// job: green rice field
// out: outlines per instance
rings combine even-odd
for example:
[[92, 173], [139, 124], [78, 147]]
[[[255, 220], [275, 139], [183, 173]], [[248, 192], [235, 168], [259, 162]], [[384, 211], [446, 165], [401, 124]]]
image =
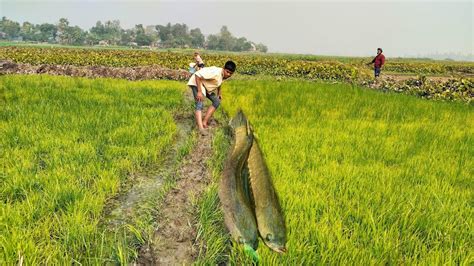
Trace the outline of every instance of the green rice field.
[[[474, 262], [473, 206], [474, 178], [474, 111], [470, 105], [427, 101], [404, 95], [377, 92], [341, 84], [328, 84], [300, 81], [278, 82], [268, 81], [232, 81], [222, 94], [227, 101], [224, 107], [229, 116], [233, 116], [239, 108], [243, 109], [251, 121], [269, 167], [285, 213], [289, 240], [287, 254], [281, 255], [272, 252], [260, 242], [258, 251], [263, 265], [299, 265], [328, 264], [345, 265], [416, 264], [429, 265], [452, 264], [470, 265]], [[215, 211], [218, 201], [214, 186], [204, 200], [201, 215], [207, 237], [215, 244], [200, 259], [203, 264], [215, 264], [230, 258], [221, 255], [227, 251], [227, 234], [214, 232], [222, 219], [222, 214]], [[215, 163], [224, 160], [229, 141], [222, 132], [215, 140]], [[240, 249], [232, 248], [230, 259], [238, 264], [251, 262]], [[222, 168], [215, 167], [217, 181]]]
[[[182, 108], [182, 83], [161, 81], [130, 82], [125, 80], [69, 78], [65, 77], [9, 75], [0, 77], [1, 98], [0, 126], [0, 265], [12, 265], [22, 262], [27, 265], [83, 263], [87, 264], [124, 263], [142, 239], [139, 232], [130, 227], [125, 230], [108, 230], [103, 224], [106, 202], [121, 192], [121, 188], [128, 182], [132, 182], [131, 176], [154, 164], [159, 163], [162, 158], [161, 154], [168, 149], [173, 140], [176, 130], [172, 115], [177, 108]], [[135, 232], [137, 234], [131, 241], [129, 236]]]
[[[299, 265], [332, 264], [338, 265], [409, 264], [435, 265], [444, 264], [471, 265], [474, 261], [474, 210], [474, 112], [472, 105], [453, 102], [429, 101], [406, 95], [380, 92], [340, 83], [333, 84], [300, 80], [280, 81], [264, 78], [251, 80], [231, 80], [224, 85], [222, 106], [215, 118], [223, 124], [241, 108], [249, 118], [265, 156], [284, 210], [288, 233], [287, 254], [280, 255], [272, 252], [260, 242], [258, 253], [262, 265]], [[0, 78], [0, 265], [27, 264], [128, 264], [136, 255], [136, 250], [147, 241], [137, 229], [130, 226], [122, 230], [110, 230], [104, 225], [108, 202], [122, 192], [136, 174], [162, 163], [164, 154], [170, 149], [178, 129], [172, 115], [184, 111], [191, 112], [183, 98], [184, 82], [164, 81], [132, 81], [107, 79], [90, 79], [47, 76], [4, 75]], [[230, 141], [224, 125], [215, 131], [212, 144], [214, 155], [208, 163], [213, 175], [213, 182], [198, 203], [199, 218], [198, 233], [202, 245], [196, 264], [211, 265], [222, 263], [247, 264], [249, 259], [239, 246], [231, 246], [224, 225], [217, 195], [217, 185]]]

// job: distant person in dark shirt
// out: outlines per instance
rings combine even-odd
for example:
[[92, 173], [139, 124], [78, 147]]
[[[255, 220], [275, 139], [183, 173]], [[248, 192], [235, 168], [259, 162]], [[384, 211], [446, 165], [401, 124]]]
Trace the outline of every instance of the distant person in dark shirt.
[[368, 65], [373, 63], [374, 65], [374, 72], [375, 78], [379, 77], [381, 72], [381, 69], [385, 62], [385, 56], [381, 53], [383, 52], [382, 48], [377, 48], [377, 55], [372, 61], [368, 63]]

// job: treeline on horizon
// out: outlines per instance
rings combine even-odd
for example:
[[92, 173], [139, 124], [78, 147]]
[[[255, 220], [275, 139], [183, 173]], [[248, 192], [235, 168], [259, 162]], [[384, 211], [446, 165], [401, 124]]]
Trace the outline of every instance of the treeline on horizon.
[[34, 24], [26, 21], [21, 24], [18, 22], [10, 20], [3, 16], [0, 22], [0, 40], [20, 41], [80, 46], [85, 45], [91, 46], [96, 45], [115, 45], [136, 47], [145, 46], [164, 48], [191, 48], [227, 51], [250, 51], [267, 52], [268, 48], [264, 44], [251, 42], [244, 37], [237, 38], [233, 36], [226, 26], [223, 25], [219, 33], [210, 35], [206, 38], [199, 28], [190, 29], [186, 24], [175, 24], [142, 26], [144, 24], [137, 24], [133, 29], [123, 29], [120, 25], [120, 20], [107, 21], [103, 23], [97, 20], [97, 24], [88, 30], [84, 30], [77, 26], [70, 26], [69, 21], [65, 18], [60, 18], [57, 24], [44, 23], [42, 24]]

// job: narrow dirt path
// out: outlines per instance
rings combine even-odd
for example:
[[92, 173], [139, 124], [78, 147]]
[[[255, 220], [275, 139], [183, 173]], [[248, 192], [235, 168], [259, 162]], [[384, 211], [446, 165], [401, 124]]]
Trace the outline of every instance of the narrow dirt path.
[[[216, 125], [215, 121], [211, 121], [209, 132], [208, 136], [199, 136], [196, 145], [188, 155], [184, 158], [183, 162], [178, 168], [175, 174], [176, 181], [176, 185], [165, 197], [160, 210], [159, 225], [155, 232], [151, 243], [140, 250], [139, 258], [135, 264], [139, 265], [189, 265], [197, 258], [198, 254], [197, 246], [195, 242], [197, 217], [193, 205], [200, 196], [210, 182], [210, 172], [205, 164], [212, 154], [211, 144], [214, 131]], [[186, 94], [187, 101], [192, 101], [192, 95], [189, 90]], [[194, 122], [194, 120], [186, 119], [187, 121]]]

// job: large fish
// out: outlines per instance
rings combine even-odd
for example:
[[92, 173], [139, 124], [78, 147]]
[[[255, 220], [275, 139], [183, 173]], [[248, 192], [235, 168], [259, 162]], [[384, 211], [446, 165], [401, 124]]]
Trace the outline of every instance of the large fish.
[[250, 130], [247, 119], [240, 110], [230, 123], [234, 134], [234, 139], [233, 148], [230, 153], [224, 168], [223, 175], [219, 187], [219, 196], [224, 213], [224, 220], [226, 225], [229, 230], [232, 237], [236, 242], [256, 250], [258, 245], [258, 235], [256, 222], [251, 203], [245, 190], [247, 181], [242, 174], [244, 164], [247, 160], [249, 152], [253, 142], [253, 134]]
[[250, 182], [250, 192], [251, 201], [253, 204], [259, 233], [265, 244], [271, 249], [279, 253], [283, 253], [287, 251], [286, 246], [286, 229], [284, 216], [280, 205], [279, 200], [272, 182], [270, 174], [261, 150], [256, 139], [254, 138], [246, 165], [244, 171], [248, 171]]

